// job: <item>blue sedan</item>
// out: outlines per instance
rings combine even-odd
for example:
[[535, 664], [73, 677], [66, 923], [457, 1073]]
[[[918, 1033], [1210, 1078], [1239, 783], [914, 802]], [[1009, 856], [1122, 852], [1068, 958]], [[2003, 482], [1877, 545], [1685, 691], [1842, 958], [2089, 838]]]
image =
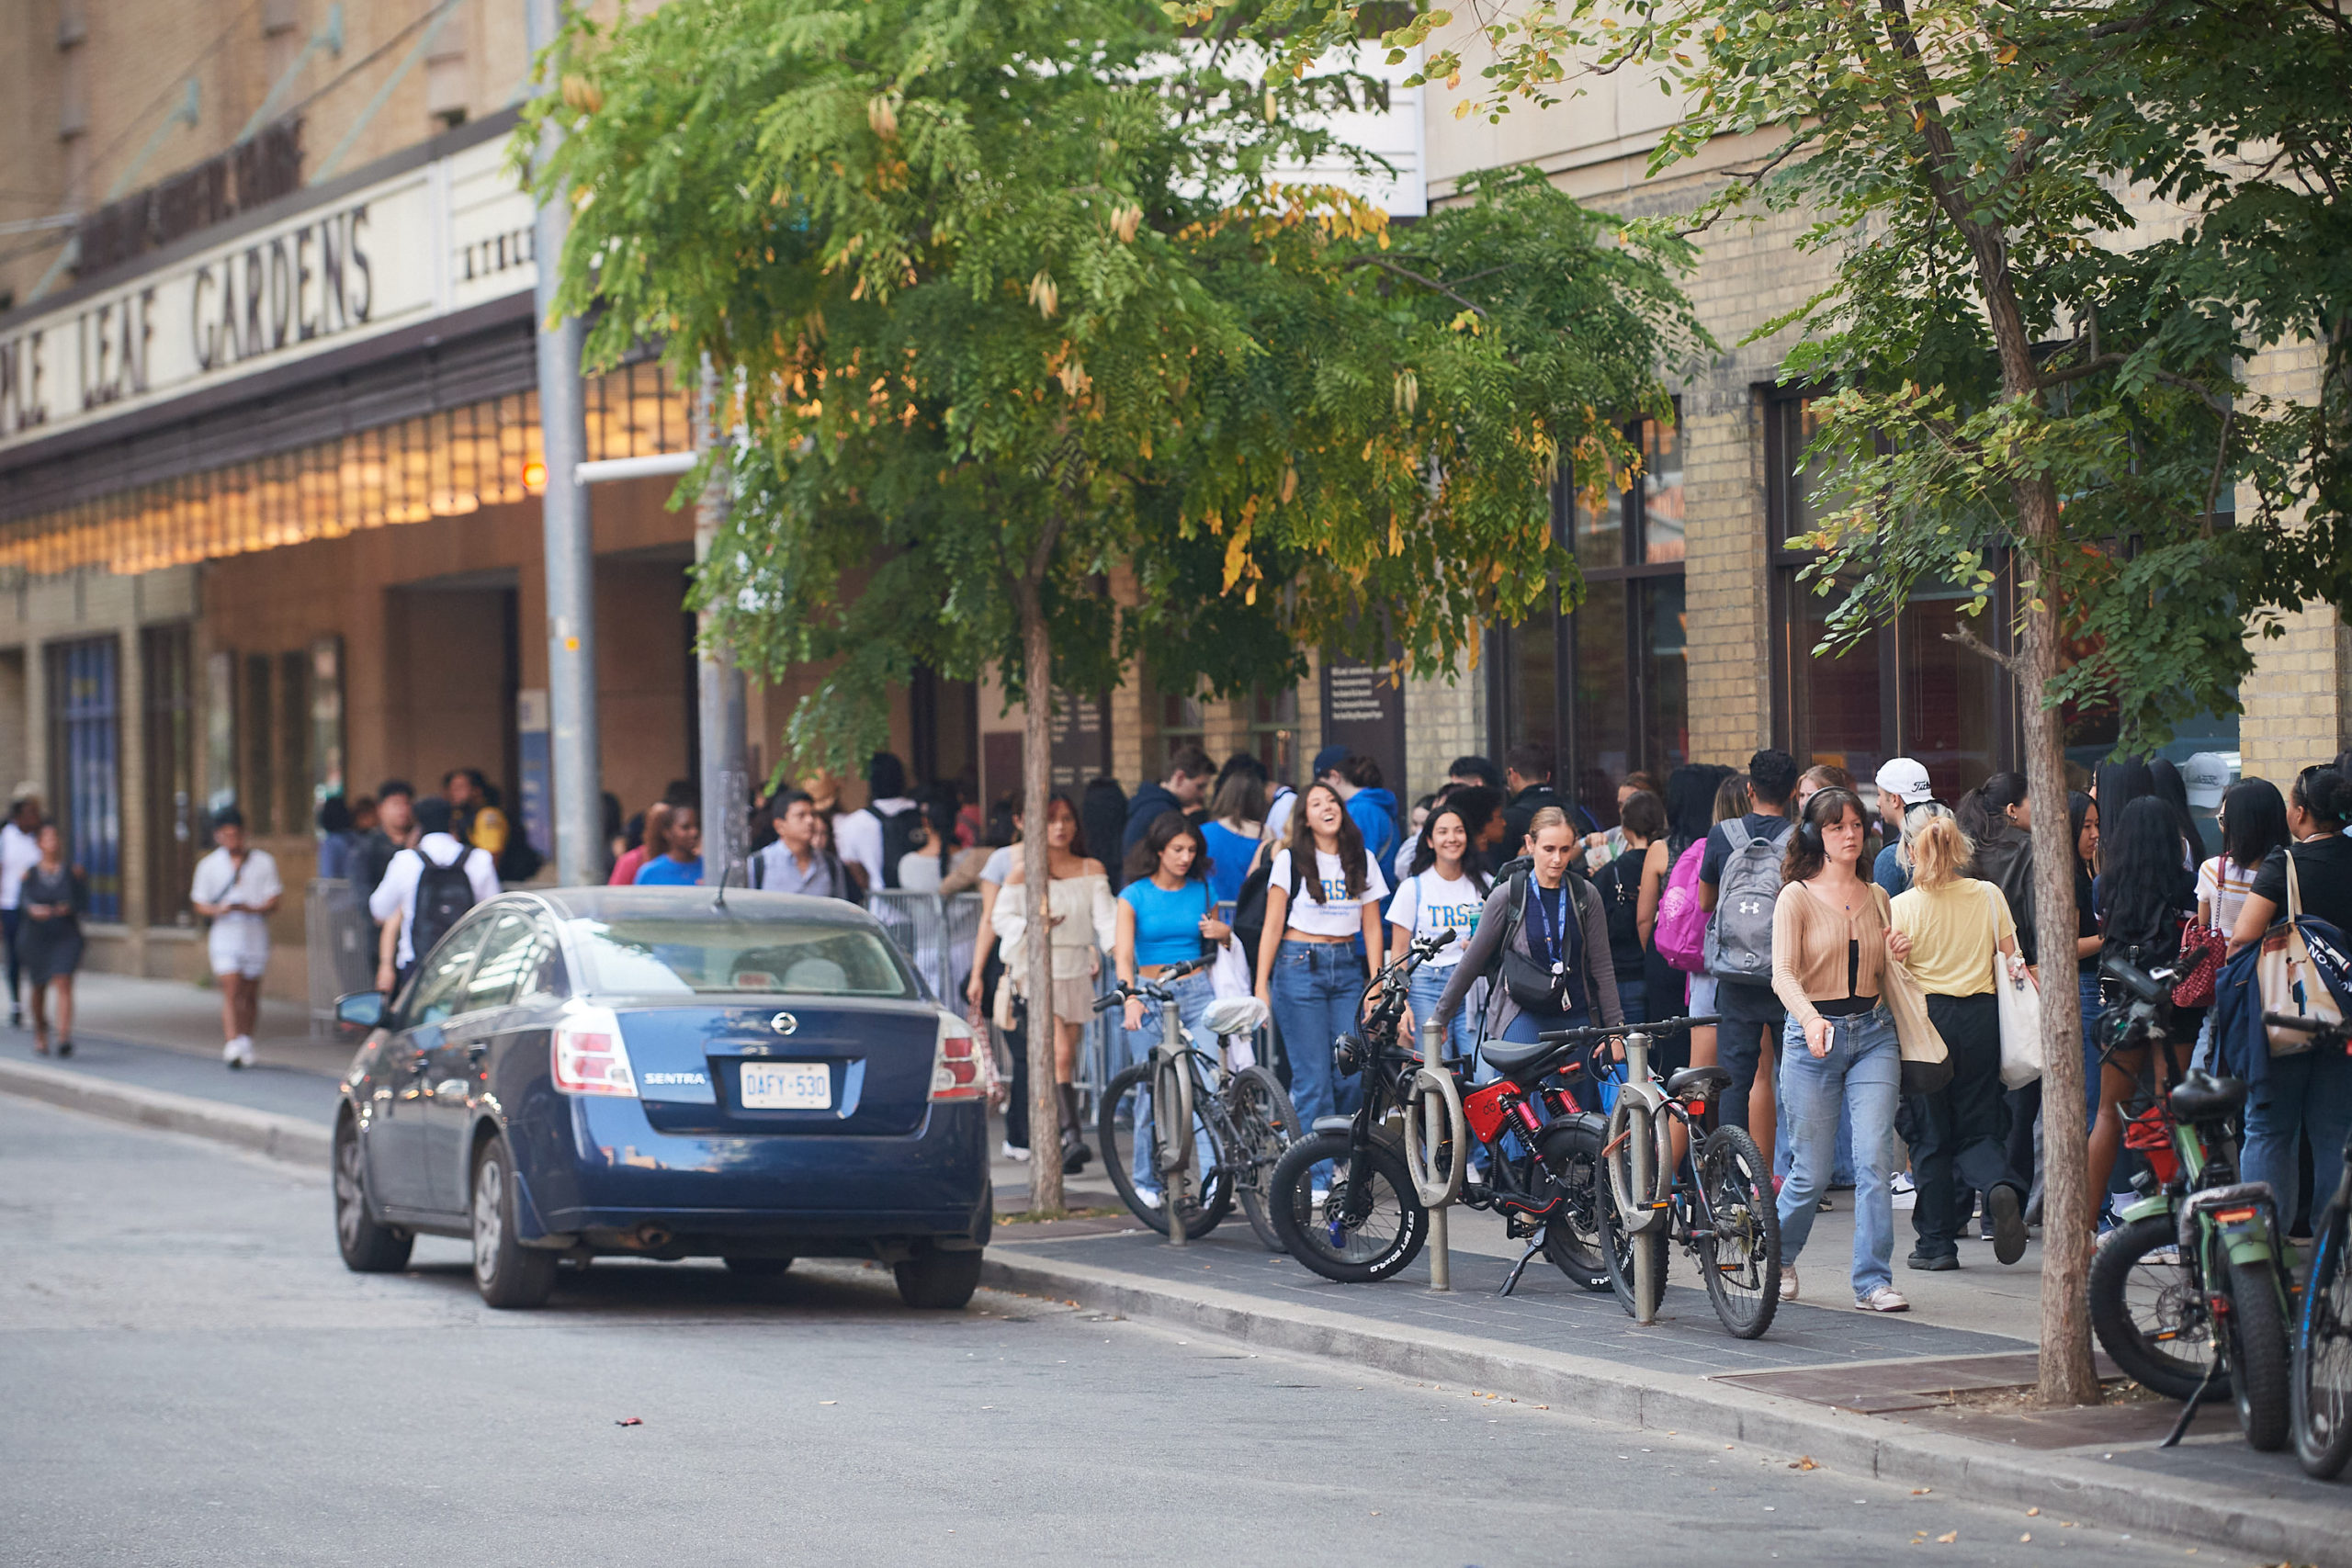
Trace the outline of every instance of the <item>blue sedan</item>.
[[980, 1049], [965, 1021], [933, 1003], [874, 918], [847, 903], [736, 890], [601, 887], [505, 894], [473, 909], [430, 951], [396, 998], [361, 992], [337, 1003], [343, 1023], [369, 1032], [345, 1077], [334, 1143], [334, 1210], [342, 1258], [356, 1272], [400, 1270], [418, 1233], [470, 1237], [479, 1292], [492, 1307], [535, 1307], [547, 1300], [564, 1256], [718, 1257], [740, 1274], [780, 1274], [798, 1256], [876, 1258], [889, 1262], [909, 1306], [960, 1309], [974, 1291], [993, 1219]]

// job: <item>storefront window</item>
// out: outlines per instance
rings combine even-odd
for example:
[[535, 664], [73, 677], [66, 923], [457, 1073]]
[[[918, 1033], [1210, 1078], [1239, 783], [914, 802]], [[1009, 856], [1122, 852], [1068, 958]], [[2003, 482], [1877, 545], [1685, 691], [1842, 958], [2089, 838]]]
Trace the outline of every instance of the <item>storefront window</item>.
[[83, 869], [89, 891], [89, 919], [109, 923], [121, 919], [119, 644], [112, 637], [52, 645], [47, 651], [51, 705], [51, 797], [57, 808], [68, 861]]
[[147, 920], [153, 925], [186, 925], [193, 919], [187, 900], [200, 835], [196, 788], [195, 677], [190, 627], [181, 625], [144, 628], [141, 634], [147, 839]]

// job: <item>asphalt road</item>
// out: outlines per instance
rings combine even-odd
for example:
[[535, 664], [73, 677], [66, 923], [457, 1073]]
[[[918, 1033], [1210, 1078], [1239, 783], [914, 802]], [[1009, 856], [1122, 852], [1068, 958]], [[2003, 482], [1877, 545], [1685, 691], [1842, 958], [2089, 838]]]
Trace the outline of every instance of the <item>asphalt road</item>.
[[707, 1266], [598, 1263], [537, 1314], [493, 1314], [478, 1303], [457, 1243], [425, 1242], [404, 1276], [349, 1276], [334, 1253], [324, 1179], [172, 1134], [134, 1130], [0, 1097], [0, 1559], [11, 1564], [675, 1564], [1073, 1562], [1258, 1564], [1880, 1563], [1910, 1547], [1927, 1561], [2143, 1564], [2186, 1549], [1791, 1465], [1798, 1457], [1623, 1430], [1576, 1416], [1205, 1342], [1038, 1300], [984, 1292], [964, 1314], [905, 1312], [880, 1270], [809, 1264], [762, 1289]]

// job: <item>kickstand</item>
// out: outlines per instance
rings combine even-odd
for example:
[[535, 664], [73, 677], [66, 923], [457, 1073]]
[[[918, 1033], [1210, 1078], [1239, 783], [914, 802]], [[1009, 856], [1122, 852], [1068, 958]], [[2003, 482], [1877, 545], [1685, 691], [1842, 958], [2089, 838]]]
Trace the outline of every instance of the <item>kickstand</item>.
[[2222, 1370], [2222, 1359], [2217, 1355], [2204, 1378], [2188, 1401], [2166, 1438], [2159, 1446], [2160, 1450], [2168, 1449], [2177, 1445], [2184, 1436], [2195, 1415]]
[[1511, 1295], [1528, 1265], [1543, 1247], [1548, 1230], [1548, 1226], [1538, 1230], [1525, 1252], [1509, 1272], [1498, 1292], [1502, 1297]]

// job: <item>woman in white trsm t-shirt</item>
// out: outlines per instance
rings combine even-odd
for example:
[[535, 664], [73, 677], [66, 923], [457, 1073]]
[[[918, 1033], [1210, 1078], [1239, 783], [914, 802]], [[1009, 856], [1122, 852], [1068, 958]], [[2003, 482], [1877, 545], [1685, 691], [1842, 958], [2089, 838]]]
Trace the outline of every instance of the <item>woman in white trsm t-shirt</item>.
[[[1464, 863], [1471, 840], [1466, 820], [1460, 808], [1449, 803], [1435, 807], [1413, 845], [1410, 874], [1401, 881], [1389, 911], [1393, 951], [1401, 951], [1407, 942], [1452, 931], [1454, 938], [1415, 973], [1410, 983], [1408, 1030], [1434, 1016], [1448, 980], [1476, 929], [1490, 885], [1484, 875]], [[1472, 1009], [1464, 1008], [1447, 1027], [1444, 1053], [1449, 1059], [1468, 1060], [1475, 1050], [1477, 1032]]]
[[1382, 871], [1367, 853], [1363, 837], [1335, 790], [1319, 783], [1307, 788], [1291, 816], [1288, 844], [1272, 858], [1258, 958], [1256, 995], [1269, 1007], [1292, 1066], [1292, 1101], [1305, 1126], [1319, 1116], [1352, 1112], [1361, 1098], [1361, 1078], [1339, 1079], [1334, 1071], [1332, 1046], [1338, 1035], [1354, 1030], [1368, 963], [1376, 969], [1383, 958], [1379, 904], [1389, 889]]

